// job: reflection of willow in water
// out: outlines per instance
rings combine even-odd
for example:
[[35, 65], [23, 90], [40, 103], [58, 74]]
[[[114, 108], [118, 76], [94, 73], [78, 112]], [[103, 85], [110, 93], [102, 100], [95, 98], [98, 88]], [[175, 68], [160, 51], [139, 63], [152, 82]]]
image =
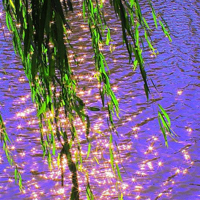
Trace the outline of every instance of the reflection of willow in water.
[[[94, 198], [89, 182], [89, 175], [87, 171], [83, 166], [82, 147], [80, 141], [80, 136], [77, 130], [76, 119], [80, 118], [85, 129], [85, 138], [88, 144], [88, 148], [87, 159], [90, 155], [91, 148], [90, 127], [90, 120], [85, 110], [85, 104], [82, 99], [77, 96], [76, 89], [77, 83], [69, 62], [69, 51], [74, 53], [74, 64], [79, 64], [76, 58], [76, 53], [69, 41], [70, 27], [67, 18], [69, 12], [73, 11], [72, 4], [69, 0], [67, 2], [58, 0], [34, 0], [29, 1], [19, 0], [3, 0], [6, 13], [6, 20], [8, 29], [12, 31], [13, 37], [14, 48], [21, 58], [24, 68], [25, 73], [29, 81], [32, 96], [32, 100], [36, 103], [37, 109], [37, 116], [40, 122], [41, 143], [43, 151], [43, 155], [47, 156], [49, 167], [52, 168], [52, 157], [57, 157], [58, 163], [61, 167], [62, 185], [64, 180], [64, 167], [63, 162], [66, 158], [69, 169], [72, 174], [72, 182], [71, 199], [79, 199], [79, 189], [77, 171], [81, 171], [86, 176], [86, 193], [89, 200]], [[112, 44], [111, 32], [104, 16], [104, 7], [107, 2], [99, 1], [83, 0], [83, 9], [82, 14], [90, 29], [96, 72], [95, 76], [99, 84], [99, 91], [101, 98], [103, 107], [107, 107], [110, 132], [109, 152], [111, 167], [117, 180], [117, 188], [120, 188], [120, 182], [122, 182], [119, 165], [114, 159], [115, 156], [112, 133], [116, 132], [113, 121], [113, 115], [119, 116], [119, 109], [118, 102], [111, 87], [108, 74], [109, 70], [101, 46], [104, 44], [108, 46]], [[129, 61], [133, 63], [133, 69], [139, 68], [144, 84], [144, 88], [147, 98], [149, 98], [149, 91], [142, 53], [143, 40], [145, 39], [150, 50], [155, 56], [157, 53], [151, 42], [151, 29], [142, 14], [138, 0], [122, 1], [111, 0], [110, 3], [121, 23], [123, 42], [126, 46], [129, 57]], [[167, 114], [160, 105], [159, 120], [160, 126], [167, 142], [166, 131], [170, 132], [170, 121]], [[150, 1], [149, 6], [157, 29], [158, 21], [165, 35], [171, 40], [165, 21], [161, 18], [160, 21]], [[93, 107], [87, 107], [88, 110], [95, 111], [99, 111], [99, 108]], [[16, 168], [16, 179], [22, 180], [17, 168]], [[119, 198], [123, 199], [123, 195], [119, 193]], [[8, 137], [5, 133], [1, 138]]]

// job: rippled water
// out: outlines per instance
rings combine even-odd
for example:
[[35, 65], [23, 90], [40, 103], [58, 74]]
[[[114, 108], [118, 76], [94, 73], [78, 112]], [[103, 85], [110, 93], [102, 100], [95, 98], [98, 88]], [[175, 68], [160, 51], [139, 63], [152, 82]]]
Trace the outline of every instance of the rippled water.
[[[157, 11], [163, 15], [171, 29], [172, 43], [168, 42], [167, 38], [163, 37], [160, 29], [153, 32], [153, 40], [159, 52], [156, 58], [151, 57], [149, 51], [145, 52], [145, 62], [148, 75], [154, 82], [159, 93], [151, 86], [151, 101], [147, 102], [144, 94], [142, 81], [138, 70], [134, 73], [131, 66], [127, 61], [126, 49], [119, 40], [120, 34], [120, 23], [112, 16], [108, 23], [111, 27], [116, 50], [111, 55], [108, 49], [104, 49], [111, 72], [110, 79], [120, 104], [120, 119], [115, 121], [120, 137], [115, 137], [121, 154], [116, 159], [123, 163], [122, 174], [124, 199], [168, 199], [179, 200], [200, 199], [200, 120], [200, 32], [200, 2], [193, 0], [160, 0], [154, 2]], [[6, 41], [1, 24], [0, 35], [0, 111], [6, 123], [7, 130], [13, 141], [12, 151], [16, 162], [20, 164], [24, 185], [26, 189], [24, 194], [20, 194], [18, 188], [14, 183], [13, 169], [9, 165], [1, 148], [0, 151], [0, 199], [62, 199], [69, 198], [69, 193], [71, 189], [70, 175], [66, 167], [64, 191], [60, 185], [60, 174], [58, 170], [48, 171], [48, 166], [46, 160], [42, 158], [42, 151], [40, 146], [38, 129], [34, 106], [31, 101], [29, 86], [19, 59], [14, 53], [10, 36], [6, 35]], [[95, 79], [93, 78], [94, 70], [88, 30], [77, 12], [69, 15], [73, 32], [71, 40], [81, 62], [79, 68], [74, 69], [79, 81], [79, 96], [89, 101], [87, 105], [94, 105], [101, 106]], [[102, 157], [108, 158], [106, 151], [109, 137], [99, 137], [99, 147], [102, 152], [99, 156], [95, 152], [95, 139], [92, 145], [92, 153], [91, 158], [95, 156], [99, 159], [100, 165], [96, 163], [94, 159], [89, 160], [85, 163], [90, 171], [91, 186], [97, 199], [116, 199], [115, 182], [106, 162]], [[165, 147], [163, 137], [159, 129], [157, 117], [157, 106], [158, 102], [169, 112], [172, 122], [172, 127], [178, 136], [176, 142], [169, 138], [169, 148]], [[92, 136], [98, 135], [95, 131], [100, 128], [106, 134], [108, 130], [106, 120], [104, 120], [105, 112], [96, 113], [90, 113], [93, 126]], [[80, 173], [80, 186], [82, 198], [84, 199], [84, 176]], [[142, 2], [147, 19], [152, 19]], [[74, 10], [80, 9], [78, 2], [74, 2]], [[74, 21], [75, 15], [81, 22]], [[113, 13], [109, 10], [108, 19]], [[84, 131], [80, 127], [79, 134]], [[94, 95], [96, 98], [88, 98]]]

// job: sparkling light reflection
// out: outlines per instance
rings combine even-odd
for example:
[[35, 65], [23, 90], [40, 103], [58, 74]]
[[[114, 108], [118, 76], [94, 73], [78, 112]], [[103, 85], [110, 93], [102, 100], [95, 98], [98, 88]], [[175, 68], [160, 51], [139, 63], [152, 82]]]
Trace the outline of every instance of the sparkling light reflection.
[[[132, 110], [132, 107], [121, 111], [126, 116], [122, 119], [123, 131], [121, 128], [120, 122], [117, 124], [121, 138], [114, 137], [118, 144], [117, 149], [116, 146], [111, 147], [119, 154], [114, 155], [115, 162], [119, 164], [122, 176], [123, 182], [116, 181], [116, 174], [110, 169], [109, 152], [109, 130], [107, 130], [107, 119], [108, 115], [103, 109], [100, 103], [101, 101], [98, 91], [101, 86], [94, 77], [95, 71], [87, 72], [74, 76], [78, 83], [77, 94], [85, 100], [86, 106], [98, 105], [102, 110], [97, 114], [92, 113], [85, 111], [91, 114], [92, 126], [90, 132], [90, 138], [92, 142], [91, 154], [87, 160], [87, 143], [85, 139], [85, 127], [80, 119], [75, 119], [75, 123], [80, 141], [83, 145], [80, 153], [86, 160], [82, 168], [82, 172], [78, 172], [80, 182], [79, 190], [84, 198], [85, 196], [85, 189], [86, 179], [83, 174], [84, 170], [88, 171], [90, 175], [91, 184], [94, 189], [97, 198], [104, 199], [116, 198], [118, 194], [116, 187], [116, 183], [125, 196], [130, 196], [130, 199], [145, 199], [145, 194], [150, 186], [154, 183], [152, 179], [153, 175], [161, 174], [164, 176], [159, 179], [159, 190], [156, 196], [161, 197], [167, 195], [165, 190], [172, 185], [174, 185], [180, 180], [178, 176], [186, 176], [189, 172], [191, 167], [194, 163], [188, 149], [184, 149], [177, 154], [184, 159], [180, 161], [184, 167], [177, 167], [177, 164], [167, 163], [167, 153], [163, 154], [164, 150], [163, 137], [159, 135], [159, 129], [154, 127], [150, 130], [145, 130], [145, 122], [141, 121], [143, 119], [150, 121], [154, 116], [144, 116], [146, 112], [137, 107]], [[40, 134], [37, 128], [38, 120], [34, 117], [36, 113], [36, 107], [31, 105], [31, 98], [30, 91], [13, 100], [16, 113], [14, 117], [8, 122], [15, 124], [17, 135], [14, 131], [15, 144], [9, 147], [19, 164], [20, 170], [25, 177], [26, 190], [22, 191], [30, 198], [35, 199], [43, 198], [46, 193], [50, 197], [54, 196], [58, 199], [63, 199], [68, 198], [71, 188], [71, 175], [69, 172], [66, 158], [63, 159], [63, 165], [65, 169], [64, 187], [60, 187], [61, 177], [61, 167], [57, 165], [57, 159], [53, 157], [53, 170], [45, 171], [48, 167], [48, 163], [46, 159], [42, 159], [42, 152], [40, 144]], [[77, 39], [84, 44], [77, 47], [79, 53], [78, 60], [81, 66], [89, 60], [88, 56], [82, 53], [87, 47], [84, 43], [84, 35]], [[115, 92], [122, 103], [127, 100], [124, 96], [126, 89], [113, 83], [112, 88]], [[5, 186], [0, 186], [0, 188], [5, 190], [9, 186], [14, 185], [13, 175], [11, 173], [10, 166], [3, 169], [6, 174], [6, 178], [9, 183]], [[69, 127], [67, 119], [64, 116], [62, 108], [60, 118], [58, 124], [63, 127]], [[27, 79], [21, 74], [17, 78], [19, 87], [27, 84]], [[5, 167], [4, 162], [6, 162], [5, 155], [0, 154], [0, 163]], [[140, 103], [140, 99], [132, 94], [130, 94], [131, 100]], [[191, 134], [193, 133], [193, 126], [185, 127], [185, 131]], [[80, 27], [87, 33], [88, 28], [83, 23]], [[75, 162], [76, 158], [75, 154], [79, 152], [73, 147], [74, 153], [72, 158]], [[114, 63], [117, 64], [121, 62], [120, 58], [113, 58]], [[183, 90], [178, 90], [177, 93], [182, 99], [183, 94]], [[47, 118], [54, 118], [53, 113], [47, 113]], [[69, 54], [71, 64], [73, 65], [73, 54]], [[44, 126], [43, 133], [48, 134], [48, 128]], [[102, 52], [107, 49], [104, 45], [100, 44]], [[87, 80], [90, 84], [86, 87], [82, 87]], [[8, 76], [2, 76], [0, 80], [6, 80]], [[75, 13], [78, 17], [82, 17], [82, 13]], [[52, 126], [53, 132], [56, 133], [56, 127]], [[50, 48], [54, 47], [52, 43], [48, 43]], [[113, 45], [112, 50], [119, 48]], [[56, 94], [57, 98], [61, 94], [57, 92]], [[164, 175], [168, 170], [170, 175]], [[55, 147], [60, 148], [59, 142]], [[117, 27], [112, 30], [117, 31]], [[67, 33], [72, 33], [69, 29]], [[52, 86], [52, 91], [56, 89]], [[124, 94], [121, 90], [125, 90]], [[91, 98], [94, 94], [95, 98]], [[40, 189], [44, 187], [44, 191]], [[20, 28], [20, 23], [17, 28]], [[171, 153], [172, 157], [175, 154]], [[46, 187], [46, 184], [51, 186]]]

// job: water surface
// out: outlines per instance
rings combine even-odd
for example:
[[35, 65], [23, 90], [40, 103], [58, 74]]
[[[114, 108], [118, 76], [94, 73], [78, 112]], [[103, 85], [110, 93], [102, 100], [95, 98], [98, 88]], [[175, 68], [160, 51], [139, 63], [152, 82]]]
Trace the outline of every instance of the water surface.
[[[151, 100], [147, 102], [143, 89], [143, 83], [138, 70], [133, 72], [132, 67], [128, 62], [128, 56], [125, 48], [120, 41], [120, 24], [115, 18], [111, 9], [107, 8], [107, 16], [116, 49], [111, 55], [105, 46], [104, 52], [111, 71], [110, 79], [120, 104], [120, 119], [116, 120], [116, 126], [120, 137], [115, 136], [120, 153], [116, 158], [120, 164], [123, 180], [122, 189], [125, 200], [140, 199], [170, 199], [177, 200], [200, 199], [200, 123], [199, 119], [200, 113], [200, 31], [200, 3], [195, 0], [186, 1], [182, 0], [171, 1], [167, 0], [158, 0], [153, 2], [157, 11], [166, 19], [171, 31], [172, 44], [164, 37], [160, 28], [154, 31], [152, 18], [146, 5], [141, 0], [141, 5], [144, 9], [144, 13], [153, 30], [152, 37], [159, 54], [156, 58], [151, 56], [149, 51], [144, 52], [146, 69], [151, 84], [151, 78], [157, 87], [158, 92], [151, 86]], [[40, 137], [37, 120], [35, 116], [36, 112], [34, 105], [31, 101], [29, 85], [24, 73], [20, 60], [14, 53], [11, 38], [6, 31], [4, 33], [1, 24], [0, 33], [0, 111], [6, 123], [7, 130], [13, 141], [12, 150], [15, 160], [19, 165], [21, 170], [26, 193], [21, 194], [14, 182], [13, 169], [9, 165], [1, 148], [0, 153], [0, 199], [68, 199], [71, 188], [70, 175], [66, 167], [65, 178], [65, 188], [61, 187], [59, 170], [49, 171], [46, 159], [42, 157], [42, 152], [39, 139]], [[91, 113], [92, 129], [91, 134], [94, 138], [98, 136], [98, 140], [92, 142], [92, 152], [91, 157], [85, 164], [90, 172], [91, 186], [97, 199], [117, 199], [114, 176], [109, 169], [109, 165], [104, 158], [108, 158], [108, 137], [100, 137], [96, 130], [101, 130], [107, 135], [108, 129], [104, 111], [97, 113]], [[71, 40], [75, 50], [79, 57], [80, 64], [78, 68], [72, 65], [79, 80], [79, 86], [78, 95], [87, 101], [87, 106], [97, 106], [102, 107], [94, 74], [94, 67], [88, 29], [81, 19], [80, 13], [74, 12], [69, 15], [73, 32]], [[176, 142], [169, 138], [169, 148], [165, 147], [164, 140], [158, 124], [157, 115], [158, 108], [156, 104], [161, 104], [171, 117], [172, 127], [178, 136]], [[82, 199], [85, 199], [85, 180], [83, 174], [79, 173], [80, 179], [80, 188]], [[80, 10], [80, 2], [74, 2], [74, 10]], [[81, 126], [78, 131], [80, 135], [84, 135], [84, 131]], [[95, 145], [99, 148], [101, 153], [96, 154]], [[99, 159], [100, 164], [96, 163], [94, 157]], [[87, 151], [87, 144], [82, 150]], [[3, 14], [1, 18], [5, 23]], [[0, 9], [2, 10], [2, 3]]]

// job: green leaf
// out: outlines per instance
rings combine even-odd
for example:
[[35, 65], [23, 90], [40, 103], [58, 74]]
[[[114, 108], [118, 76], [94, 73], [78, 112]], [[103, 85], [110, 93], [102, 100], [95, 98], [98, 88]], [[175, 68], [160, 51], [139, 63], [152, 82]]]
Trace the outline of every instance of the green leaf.
[[116, 164], [117, 173], [120, 181], [123, 181], [121, 175], [120, 170], [118, 164]]
[[52, 154], [55, 155], [56, 150], [55, 141], [54, 139], [53, 141], [53, 145]]
[[148, 24], [145, 18], [143, 17], [144, 24], [145, 24], [148, 29], [150, 29]]
[[147, 84], [144, 84], [145, 93], [147, 98], [147, 102], [149, 99], [149, 89]]
[[111, 166], [114, 172], [114, 157], [113, 152], [111, 147], [109, 148], [110, 156]]
[[14, 172], [15, 174], [14, 178], [15, 176], [15, 183], [17, 183], [18, 173], [17, 169], [16, 167]]
[[88, 110], [95, 111], [99, 111], [101, 110], [97, 107], [87, 107]]
[[94, 197], [90, 187], [89, 183], [88, 181], [86, 189], [87, 199], [90, 200], [94, 200]]
[[164, 137], [165, 141], [165, 144], [168, 148], [168, 144], [166, 132], [163, 127], [161, 123], [160, 114], [158, 111], [158, 117], [159, 125]]
[[37, 114], [37, 117], [41, 116], [40, 115], [46, 111], [46, 102], [43, 102], [43, 103]]
[[110, 142], [109, 140], [110, 144], [112, 144], [113, 140], [112, 133], [110, 133]]
[[163, 114], [166, 118], [168, 122], [169, 128], [171, 126], [171, 122], [169, 117], [165, 110], [164, 109], [159, 103], [158, 105]]
[[154, 11], [152, 11], [153, 18], [156, 28], [158, 27], [157, 22], [157, 20], [156, 15]]
[[111, 39], [110, 34], [110, 29], [108, 27], [107, 32], [106, 45], [109, 45], [110, 39]]
[[136, 45], [139, 46], [139, 28], [138, 30], [139, 26], [139, 24], [138, 22], [135, 28], [135, 33]]
[[12, 0], [9, 0], [10, 4], [13, 8], [15, 11], [15, 7], [14, 4]]
[[9, 24], [9, 20], [10, 14], [6, 12], [6, 22], [8, 30], [11, 31], [11, 28]]
[[57, 165], [59, 168], [60, 164], [60, 153], [58, 153], [57, 161]]
[[83, 0], [83, 9], [82, 7], [83, 13], [83, 17], [85, 20], [85, 8], [86, 10], [85, 5], [85, 0]]
[[165, 35], [167, 36], [170, 42], [172, 42], [172, 40], [168, 32], [165, 28], [162, 22], [159, 20], [159, 22]]
[[145, 38], [148, 44], [150, 49], [154, 52], [155, 50], [152, 45], [149, 39], [148, 38], [146, 30], [145, 32]]
[[98, 159], [94, 156], [94, 158], [97, 163], [98, 165], [99, 163]]
[[160, 118], [165, 129], [169, 132], [171, 132], [170, 129], [170, 128], [166, 122], [162, 114], [159, 112]]
[[90, 154], [91, 148], [91, 144], [90, 141], [88, 145], [87, 158], [88, 158]]
[[19, 184], [20, 190], [22, 187], [22, 181], [20, 173], [19, 175]]
[[133, 70], [135, 71], [138, 65], [138, 61], [139, 60], [135, 59], [134, 60]]

